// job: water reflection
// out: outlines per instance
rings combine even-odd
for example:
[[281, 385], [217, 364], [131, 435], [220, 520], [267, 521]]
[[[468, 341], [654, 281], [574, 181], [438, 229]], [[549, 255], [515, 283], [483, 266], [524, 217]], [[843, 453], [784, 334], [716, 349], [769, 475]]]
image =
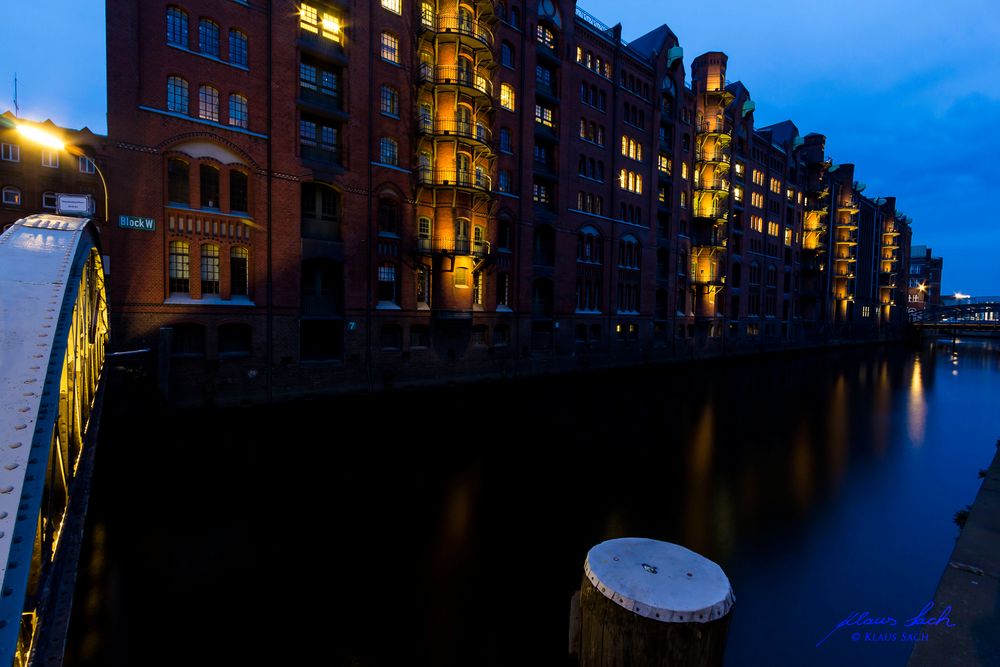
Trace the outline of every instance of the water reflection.
[[913, 446], [919, 448], [924, 444], [925, 427], [927, 414], [927, 408], [924, 393], [920, 355], [915, 355], [913, 361], [910, 377], [907, 416], [908, 435]]
[[[612, 536], [639, 535], [676, 542], [720, 562], [733, 582], [738, 600], [727, 658], [730, 664], [903, 665], [903, 653], [862, 652], [849, 641], [829, 641], [820, 654], [813, 645], [836, 620], [858, 606], [918, 608], [928, 599], [954, 544], [953, 511], [970, 502], [996, 439], [1000, 354], [992, 345], [961, 344], [954, 366], [950, 346], [930, 347], [916, 355], [900, 350], [872, 349], [639, 370], [350, 399], [164, 421], [143, 449], [129, 446], [151, 417], [135, 413], [110, 422], [93, 522], [109, 527], [82, 561], [95, 564], [84, 594], [79, 596], [73, 628], [102, 628], [88, 610], [87, 600], [100, 600], [102, 617], [128, 618], [129, 632], [98, 630], [102, 651], [87, 649], [94, 632], [75, 631], [67, 666], [146, 664], [150, 646], [156, 646], [164, 664], [184, 664], [186, 647], [175, 641], [181, 617], [194, 633], [211, 633], [219, 647], [246, 646], [247, 625], [231, 630], [191, 616], [192, 598], [219, 589], [219, 570], [134, 544], [162, 544], [177, 528], [178, 515], [210, 527], [185, 532], [186, 556], [214, 553], [230, 572], [227, 596], [213, 598], [216, 619], [251, 599], [261, 608], [253, 621], [283, 613], [290, 618], [288, 651], [276, 664], [312, 664], [322, 654], [331, 665], [499, 665], [564, 663], [568, 597], [579, 586], [586, 549]], [[177, 474], [136, 455], [167, 450], [181, 441], [208, 454], [203, 476], [184, 480], [186, 505], [178, 512]], [[368, 427], [378, 447], [329, 446], [315, 436], [318, 421], [329, 430], [331, 414]], [[476, 405], [504, 406], [489, 420], [474, 409], [450, 412], [448, 428], [466, 436], [450, 447], [428, 423], [426, 405], [460, 405], [474, 393]], [[283, 483], [261, 473], [273, 464], [272, 442], [302, 443], [311, 456]], [[280, 502], [247, 498], [247, 481], [263, 477]], [[300, 609], [304, 597], [330, 607], [346, 599], [345, 609], [317, 614]], [[252, 508], [259, 514], [244, 536], [231, 526]], [[249, 568], [262, 540], [274, 542], [273, 555]], [[157, 585], [165, 570], [184, 586]], [[210, 457], [229, 441], [238, 455]], [[312, 547], [333, 539], [333, 549], [301, 549], [303, 540]], [[775, 609], [794, 610], [775, 625]], [[138, 490], [133, 470], [148, 470]], [[282, 582], [263, 586], [262, 571]], [[386, 641], [385, 623], [393, 622], [393, 641]], [[118, 588], [132, 591], [128, 597], [107, 594]], [[219, 546], [219, 534], [238, 536]]]

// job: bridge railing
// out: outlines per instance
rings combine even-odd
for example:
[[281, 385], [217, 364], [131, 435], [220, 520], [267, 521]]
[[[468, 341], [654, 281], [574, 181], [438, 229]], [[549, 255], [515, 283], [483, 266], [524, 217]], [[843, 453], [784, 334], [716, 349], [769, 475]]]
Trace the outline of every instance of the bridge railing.
[[1000, 297], [993, 301], [986, 301], [964, 302], [960, 304], [947, 306], [932, 306], [910, 312], [910, 322], [917, 325], [949, 323], [990, 323], [994, 322], [1000, 325]]
[[[89, 483], [89, 454], [96, 431], [93, 409], [98, 407], [108, 334], [108, 317], [104, 274], [97, 240], [86, 219], [41, 215], [20, 220], [0, 237], [0, 405], [0, 563], [4, 563], [0, 601], [0, 664], [26, 665], [39, 662], [39, 639], [57, 614], [59, 573], [76, 565], [77, 550], [64, 546], [68, 541], [78, 549], [82, 522], [80, 486]], [[61, 647], [64, 624], [54, 643]]]

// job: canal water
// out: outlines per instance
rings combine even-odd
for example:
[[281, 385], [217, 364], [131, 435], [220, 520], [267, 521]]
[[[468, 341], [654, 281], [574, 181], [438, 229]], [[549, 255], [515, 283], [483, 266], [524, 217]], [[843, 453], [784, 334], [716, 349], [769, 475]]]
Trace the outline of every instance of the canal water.
[[594, 543], [621, 536], [643, 536], [682, 544], [720, 563], [732, 581], [736, 596], [726, 665], [904, 665], [912, 645], [896, 627], [896, 641], [853, 640], [850, 627], [823, 638], [853, 611], [898, 618], [900, 627], [930, 600], [959, 533], [952, 516], [973, 501], [1000, 434], [1000, 343], [944, 341], [915, 350], [870, 348], [778, 356], [302, 402], [288, 406], [161, 414], [134, 385], [105, 415], [66, 664], [71, 665], [247, 664], [316, 665], [565, 665], [570, 595], [580, 586], [584, 556]]

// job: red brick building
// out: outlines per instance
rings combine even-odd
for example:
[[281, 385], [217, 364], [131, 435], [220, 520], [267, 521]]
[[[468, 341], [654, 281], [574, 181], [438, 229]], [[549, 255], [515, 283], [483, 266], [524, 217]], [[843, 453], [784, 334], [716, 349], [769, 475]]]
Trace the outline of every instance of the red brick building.
[[[111, 178], [113, 215], [154, 218], [156, 229], [111, 228], [113, 328], [118, 346], [162, 345], [161, 327], [171, 327], [175, 393], [188, 396], [259, 396], [379, 384], [388, 380], [578, 366], [582, 363], [637, 362], [696, 348], [769, 342], [793, 343], [848, 330], [863, 316], [874, 332], [899, 321], [892, 305], [896, 288], [872, 261], [866, 316], [853, 306], [858, 263], [837, 254], [852, 243], [856, 201], [848, 168], [831, 169], [821, 134], [802, 137], [791, 122], [755, 129], [754, 104], [743, 84], [725, 82], [727, 56], [716, 51], [694, 59], [688, 80], [678, 39], [665, 24], [627, 45], [618, 26], [608, 27], [567, 1], [310, 2], [288, 7], [255, 2], [109, 0], [109, 133], [114, 152]], [[870, 257], [881, 257], [888, 234], [871, 233]], [[891, 223], [895, 209], [881, 201], [876, 231]]]
[[[0, 209], [0, 230], [5, 229], [15, 221], [30, 214], [56, 211], [56, 194], [87, 194], [93, 196], [97, 218], [104, 219], [104, 191], [94, 163], [104, 168], [103, 150], [106, 137], [92, 133], [87, 127], [80, 130], [61, 128], [50, 120], [35, 122], [16, 118], [10, 111], [0, 114]], [[63, 139], [67, 145], [80, 150], [82, 156], [41, 147], [24, 138], [15, 128], [15, 123], [29, 124]]]

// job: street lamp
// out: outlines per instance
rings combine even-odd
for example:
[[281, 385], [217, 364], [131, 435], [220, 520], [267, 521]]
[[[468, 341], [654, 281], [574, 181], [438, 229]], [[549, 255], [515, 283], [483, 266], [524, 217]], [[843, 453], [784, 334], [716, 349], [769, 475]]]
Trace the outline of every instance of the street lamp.
[[103, 173], [95, 162], [80, 149], [76, 146], [68, 145], [58, 137], [35, 126], [16, 122], [15, 127], [20, 134], [34, 143], [56, 150], [62, 151], [74, 156], [84, 158], [93, 166], [101, 181], [104, 190], [105, 200], [104, 220], [107, 224], [109, 217], [109, 198], [107, 184]]

